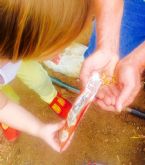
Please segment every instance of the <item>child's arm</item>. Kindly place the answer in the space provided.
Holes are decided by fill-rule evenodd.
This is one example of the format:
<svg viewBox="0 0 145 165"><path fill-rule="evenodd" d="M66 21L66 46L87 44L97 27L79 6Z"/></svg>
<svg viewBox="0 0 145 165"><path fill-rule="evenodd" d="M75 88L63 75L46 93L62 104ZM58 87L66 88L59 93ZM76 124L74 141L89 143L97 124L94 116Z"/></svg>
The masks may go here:
<svg viewBox="0 0 145 165"><path fill-rule="evenodd" d="M1 100L0 104L1 104L0 116L0 120L1 122L6 124L12 127L27 133L32 135L37 136L38 130L42 127L42 123L37 119L30 113L26 111L25 110L24 108L17 104L14 104L16 103L9 101L1 92L0 96L0 100Z"/></svg>
<svg viewBox="0 0 145 165"><path fill-rule="evenodd" d="M55 138L56 138L56 134L58 131L62 126L62 124L61 123L55 124L45 124L28 112L22 107L10 101L0 92L0 122L4 123L14 128L27 133L34 136L38 137L42 139L55 150L60 152L60 148Z"/></svg>

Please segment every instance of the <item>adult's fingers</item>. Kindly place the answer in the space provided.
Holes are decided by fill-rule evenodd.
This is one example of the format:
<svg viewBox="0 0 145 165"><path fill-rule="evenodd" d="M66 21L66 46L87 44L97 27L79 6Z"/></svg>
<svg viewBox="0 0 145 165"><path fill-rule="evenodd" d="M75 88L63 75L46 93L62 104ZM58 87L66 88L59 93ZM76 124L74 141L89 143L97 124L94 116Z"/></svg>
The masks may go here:
<svg viewBox="0 0 145 165"><path fill-rule="evenodd" d="M104 99L106 94L109 95L110 95L110 92L108 88L107 90L107 86L103 85L102 85L99 90L96 97L99 99Z"/></svg>
<svg viewBox="0 0 145 165"><path fill-rule="evenodd" d="M110 87L110 90L112 94L116 97L118 97L118 96L120 92L116 85L112 84L108 87Z"/></svg>
<svg viewBox="0 0 145 165"><path fill-rule="evenodd" d="M131 104L132 103L139 92L141 87L141 83L140 85L136 85L136 87L130 96L125 102L124 105L127 106Z"/></svg>
<svg viewBox="0 0 145 165"><path fill-rule="evenodd" d="M58 152L60 152L60 147L59 143L55 140L55 137L51 137L49 141L49 146L50 144L51 148Z"/></svg>
<svg viewBox="0 0 145 165"><path fill-rule="evenodd" d="M84 89L86 85L91 74L91 71L89 67L87 67L85 63L84 63L81 69L80 76L80 80L82 81L82 85Z"/></svg>
<svg viewBox="0 0 145 165"><path fill-rule="evenodd" d="M110 111L114 111L112 112L116 111L116 108L114 106L110 105L109 106L105 104L102 100L97 99L96 102L103 110Z"/></svg>
<svg viewBox="0 0 145 165"><path fill-rule="evenodd" d="M120 91L119 90L116 85L112 84L109 86L109 87L112 94L112 99L111 97L112 101L112 105L115 105L116 103L116 101L118 97Z"/></svg>
<svg viewBox="0 0 145 165"><path fill-rule="evenodd" d="M128 84L124 84L120 92L120 96L119 94L116 104L116 107L118 111L118 112L122 112L121 111L123 108L125 104L126 100L130 98L134 90L135 86L135 85Z"/></svg>
<svg viewBox="0 0 145 165"><path fill-rule="evenodd" d="M103 102L107 105L114 105L116 100L115 96L116 97L115 95L114 97L112 90L111 92L112 88L111 90L110 86L104 86L106 85L102 86L97 95L97 98L103 101L105 101Z"/></svg>

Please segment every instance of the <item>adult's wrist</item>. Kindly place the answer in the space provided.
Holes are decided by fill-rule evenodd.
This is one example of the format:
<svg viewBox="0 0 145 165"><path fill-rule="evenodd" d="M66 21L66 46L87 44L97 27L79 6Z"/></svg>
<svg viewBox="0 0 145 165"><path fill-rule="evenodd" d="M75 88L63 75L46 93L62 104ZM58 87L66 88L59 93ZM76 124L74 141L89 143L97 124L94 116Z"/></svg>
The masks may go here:
<svg viewBox="0 0 145 165"><path fill-rule="evenodd" d="M136 65L139 70L140 73L142 74L145 68L145 62L144 61L140 59L139 61L137 58L136 63Z"/></svg>
<svg viewBox="0 0 145 165"><path fill-rule="evenodd" d="M127 58L127 59L130 64L131 65L135 67L139 72L141 75L145 67L145 63L141 56L138 54L136 54L132 53L128 55Z"/></svg>
<svg viewBox="0 0 145 165"><path fill-rule="evenodd" d="M119 58L119 53L116 51L103 47L101 49L101 47L95 50L97 51L95 51L96 53L99 52L103 54L106 54L107 57L111 57L110 58L115 56Z"/></svg>
<svg viewBox="0 0 145 165"><path fill-rule="evenodd" d="M145 67L145 42L144 42L141 44L136 48L129 54L129 58L133 61L134 66L138 68L140 72L141 73L142 73Z"/></svg>

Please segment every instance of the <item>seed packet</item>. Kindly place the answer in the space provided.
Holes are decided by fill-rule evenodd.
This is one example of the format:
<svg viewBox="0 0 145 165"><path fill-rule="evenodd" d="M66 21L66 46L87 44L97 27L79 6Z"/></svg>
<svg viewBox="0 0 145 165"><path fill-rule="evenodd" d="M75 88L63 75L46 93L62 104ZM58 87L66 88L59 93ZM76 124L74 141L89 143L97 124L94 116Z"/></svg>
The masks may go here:
<svg viewBox="0 0 145 165"><path fill-rule="evenodd" d="M61 152L71 137L74 133L76 129L79 124L80 121L84 115L91 103L94 99L102 83L101 79L98 73L94 73L90 78L85 88L77 98L72 107L69 113L68 114L64 127L60 132L59 141L60 139Z"/></svg>

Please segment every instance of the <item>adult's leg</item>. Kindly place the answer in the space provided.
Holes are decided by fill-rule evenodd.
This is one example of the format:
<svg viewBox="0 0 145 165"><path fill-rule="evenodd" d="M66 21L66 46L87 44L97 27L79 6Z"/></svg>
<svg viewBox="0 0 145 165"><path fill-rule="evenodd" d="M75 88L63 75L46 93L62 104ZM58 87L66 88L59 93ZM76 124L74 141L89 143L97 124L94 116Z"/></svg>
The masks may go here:
<svg viewBox="0 0 145 165"><path fill-rule="evenodd" d="M137 47L144 41L145 41L145 2L142 0L124 0L124 10L121 27L120 40L120 57L122 58L129 54L132 51Z"/></svg>
<svg viewBox="0 0 145 165"><path fill-rule="evenodd" d="M120 36L120 58L126 57L125 56L138 46L145 40L145 4L144 0L124 0L124 10L122 20ZM93 30L88 47L88 48L84 54L85 59L86 58L91 54L93 53L96 48L97 42L96 30L96 25L94 22Z"/></svg>
<svg viewBox="0 0 145 165"><path fill-rule="evenodd" d="M95 51L97 42L96 29L96 22L93 23L93 28L91 37L89 42L88 49L85 51L84 56L86 58Z"/></svg>

